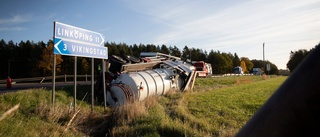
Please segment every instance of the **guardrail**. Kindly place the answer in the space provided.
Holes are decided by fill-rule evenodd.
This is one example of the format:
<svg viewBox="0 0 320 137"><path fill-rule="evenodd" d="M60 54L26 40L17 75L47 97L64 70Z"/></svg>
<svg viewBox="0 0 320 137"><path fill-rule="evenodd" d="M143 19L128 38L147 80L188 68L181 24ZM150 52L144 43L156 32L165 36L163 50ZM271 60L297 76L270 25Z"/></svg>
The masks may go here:
<svg viewBox="0 0 320 137"><path fill-rule="evenodd" d="M33 82L37 82L41 83L47 81L52 81L52 76L45 76L43 77L24 78L18 78L16 79L12 78L12 82L21 83ZM73 81L74 77L74 75L57 75L56 77L56 81L65 81L63 82ZM223 74L219 75L212 75L208 77L219 77L236 76L245 76L254 75L252 74ZM91 80L91 75L87 75L87 74L85 75L77 75L77 81L86 81ZM0 79L0 84L6 84L6 80L8 79L2 79L1 81ZM97 75L94 76L97 77Z"/></svg>
<svg viewBox="0 0 320 137"><path fill-rule="evenodd" d="M218 77L222 77L235 76L253 76L253 74L239 74L230 73L226 74L222 74L218 75L219 74L213 74L208 77L215 77L213 78Z"/></svg>
<svg viewBox="0 0 320 137"><path fill-rule="evenodd" d="M44 76L46 77L41 77L25 78L18 78L16 79L12 78L12 82L21 83L33 82L37 82L41 83L45 81L52 81L52 76ZM66 82L70 81L74 81L74 75L60 75L56 76L56 81L62 81ZM85 75L77 75L77 81L86 81L91 80L91 75L87 75L87 74ZM0 84L6 84L7 79L2 79L1 81L0 79Z"/></svg>

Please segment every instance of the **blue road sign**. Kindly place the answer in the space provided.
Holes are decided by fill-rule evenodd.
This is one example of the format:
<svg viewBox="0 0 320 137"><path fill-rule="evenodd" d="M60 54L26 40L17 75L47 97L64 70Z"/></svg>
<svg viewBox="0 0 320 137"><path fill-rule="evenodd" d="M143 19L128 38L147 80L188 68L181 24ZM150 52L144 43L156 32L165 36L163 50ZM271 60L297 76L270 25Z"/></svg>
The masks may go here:
<svg viewBox="0 0 320 137"><path fill-rule="evenodd" d="M82 42L80 43L91 45L104 46L104 38L102 34L88 30L65 24L59 22L55 22L55 29L54 36L55 38L59 38L67 41Z"/></svg>
<svg viewBox="0 0 320 137"><path fill-rule="evenodd" d="M107 47L104 47L104 37L102 34L88 30L69 25L58 22L54 22L54 54L57 54L73 56L89 57L96 58L107 59L108 57Z"/></svg>
<svg viewBox="0 0 320 137"><path fill-rule="evenodd" d="M79 43L66 41L63 40L58 38L55 38L54 41L54 54L59 54L63 55L76 56L86 57L95 58L106 59L108 58L108 54L107 47L97 46L93 46Z"/></svg>

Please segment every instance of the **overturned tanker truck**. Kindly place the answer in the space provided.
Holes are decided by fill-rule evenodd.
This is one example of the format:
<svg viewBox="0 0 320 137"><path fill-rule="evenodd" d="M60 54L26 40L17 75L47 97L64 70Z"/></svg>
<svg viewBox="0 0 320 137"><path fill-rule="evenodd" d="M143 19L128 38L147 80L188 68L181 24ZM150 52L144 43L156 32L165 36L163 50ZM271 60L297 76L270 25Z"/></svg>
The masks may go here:
<svg viewBox="0 0 320 137"><path fill-rule="evenodd" d="M155 52L142 52L139 58L131 56L127 56L123 58L114 55L110 56L107 65L107 71L105 72L106 94L106 101L108 105L113 106L117 106L125 104L129 102L140 101L144 99L149 96L158 95L162 95L166 93L171 90L179 90L181 91L192 90L196 76L196 72L195 67L188 63L182 61L179 57L171 56L166 54ZM99 102L103 101L104 94L103 86L102 81L103 83L102 72L98 78L95 85L95 95Z"/></svg>

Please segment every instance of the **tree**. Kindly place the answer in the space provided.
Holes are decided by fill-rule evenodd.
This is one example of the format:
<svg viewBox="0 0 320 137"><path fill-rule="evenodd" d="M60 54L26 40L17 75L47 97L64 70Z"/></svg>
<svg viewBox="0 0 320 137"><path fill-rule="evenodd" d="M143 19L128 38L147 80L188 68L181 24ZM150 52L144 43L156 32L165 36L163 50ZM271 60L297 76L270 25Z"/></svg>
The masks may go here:
<svg viewBox="0 0 320 137"><path fill-rule="evenodd" d="M181 53L179 49L180 48L175 47L177 46L171 47L170 45L169 49L170 51L170 55L178 57L181 57Z"/></svg>
<svg viewBox="0 0 320 137"><path fill-rule="evenodd" d="M170 50L168 49L166 45L162 45L160 49L160 52L166 54L170 54Z"/></svg>
<svg viewBox="0 0 320 137"><path fill-rule="evenodd" d="M264 71L264 69L266 65L266 61L253 59L253 60L250 61L254 64L254 68L259 68Z"/></svg>
<svg viewBox="0 0 320 137"><path fill-rule="evenodd" d="M197 60L202 61L208 62L207 61L207 55L206 51L204 51L200 49L196 49L197 55Z"/></svg>
<svg viewBox="0 0 320 137"><path fill-rule="evenodd" d="M241 60L240 65L244 73L248 73L246 63L244 60Z"/></svg>
<svg viewBox="0 0 320 137"><path fill-rule="evenodd" d="M198 58L198 53L195 48L191 48L190 51L190 58L189 56L191 62L192 61L198 61L199 59L198 60L199 56Z"/></svg>
<svg viewBox="0 0 320 137"><path fill-rule="evenodd" d="M222 53L222 55L219 51L215 51L211 50L208 56L208 61L212 66L213 75L214 74L223 74L230 73L231 69L233 68L232 64L232 60L230 58L226 53Z"/></svg>
<svg viewBox="0 0 320 137"><path fill-rule="evenodd" d="M73 74L74 72L74 64L73 60L74 62L74 57L70 56L61 56L61 57L63 61L62 63L61 61L61 67L60 65L61 70L60 73L63 74Z"/></svg>
<svg viewBox="0 0 320 137"><path fill-rule="evenodd" d="M8 75L7 73L8 69L8 65L9 65L8 61L9 61L8 57L7 44L3 38L0 42L0 61L2 65L1 64L0 70L1 74L0 72L0 79L3 79L7 77Z"/></svg>
<svg viewBox="0 0 320 137"><path fill-rule="evenodd" d="M124 58L127 56L125 55L132 55L133 54L131 49L130 51L129 48L127 44L125 43L121 43L116 47L119 49L120 55L118 55Z"/></svg>
<svg viewBox="0 0 320 137"><path fill-rule="evenodd" d="M278 74L279 71L276 65L269 61L257 60L255 60L255 59L250 61L254 64L254 68L259 68L266 73L271 74ZM269 72L265 71L266 64L270 64L270 70Z"/></svg>
<svg viewBox="0 0 320 137"><path fill-rule="evenodd" d="M115 55L120 56L120 53L119 48L118 48L116 43L112 42L110 43L106 43L105 46L108 47L108 55Z"/></svg>
<svg viewBox="0 0 320 137"><path fill-rule="evenodd" d="M234 68L235 67L240 66L240 60L237 54L235 52L234 54L234 58L232 60Z"/></svg>
<svg viewBox="0 0 320 137"><path fill-rule="evenodd" d="M79 67L80 71L79 74L89 74L90 73L89 69L90 71L90 66L86 58L81 58L81 64L79 64L80 66Z"/></svg>
<svg viewBox="0 0 320 137"><path fill-rule="evenodd" d="M307 55L309 53L308 51L304 49L300 49L300 50L293 52L292 50L290 53L290 58L287 64L287 67L292 73L294 70Z"/></svg>
<svg viewBox="0 0 320 137"><path fill-rule="evenodd" d="M140 56L140 52L141 52L138 46L136 45L138 44L134 44L132 47L133 56L138 57Z"/></svg>
<svg viewBox="0 0 320 137"><path fill-rule="evenodd" d="M187 61L185 60L190 60L191 52L187 46L186 45L183 49L182 54L182 60Z"/></svg>
<svg viewBox="0 0 320 137"><path fill-rule="evenodd" d="M15 54L11 65L12 71L14 74L20 77L28 77L37 76L41 75L37 66L38 62L39 61L41 57L40 57L42 50L41 44L37 44L32 41L27 40L26 42L21 41L17 47L14 53ZM19 67L23 67L25 69L18 69ZM23 65L23 66L21 65L22 63Z"/></svg>
<svg viewBox="0 0 320 137"><path fill-rule="evenodd" d="M232 73L233 71L233 67L234 69L233 64L231 57L230 58L229 54L225 53L222 53L222 56L225 58L223 59L225 63L224 65L226 66L224 66L226 70L226 73Z"/></svg>
<svg viewBox="0 0 320 137"><path fill-rule="evenodd" d="M151 44L147 44L146 49L144 52L158 52L158 51L155 45Z"/></svg>
<svg viewBox="0 0 320 137"><path fill-rule="evenodd" d="M2 68L1 72L8 72L3 74L6 75L3 77L8 77L6 76L10 75L10 77L15 77L20 76L21 72L19 69L23 63L16 63L19 61L18 58L19 55L18 46L11 40L5 45L4 46L3 50L1 50L2 53L0 55L0 60L2 63L3 66L5 66L0 68L1 70ZM9 69L10 66L10 71ZM18 54L16 54L17 52ZM19 74L18 72L19 70ZM8 74L9 73L11 74Z"/></svg>
<svg viewBox="0 0 320 137"><path fill-rule="evenodd" d="M4 48L6 44L7 46L7 43L3 40L5 39L1 39L0 44L0 50Z"/></svg>
<svg viewBox="0 0 320 137"><path fill-rule="evenodd" d="M244 73L249 73L249 72L254 66L254 64L248 59L250 58L245 57L241 57L241 62L244 61L246 66L246 69L243 68Z"/></svg>
<svg viewBox="0 0 320 137"><path fill-rule="evenodd" d="M38 66L42 71L43 75L48 76L46 75L50 75L52 74L53 62L52 64L53 60L53 55L54 57L53 50L53 42L51 39L48 43L47 47L42 50L41 60L39 61ZM61 55L56 55L56 65L57 65L61 64L63 60L62 59ZM58 74L61 70L61 68L59 67L57 67L56 71Z"/></svg>

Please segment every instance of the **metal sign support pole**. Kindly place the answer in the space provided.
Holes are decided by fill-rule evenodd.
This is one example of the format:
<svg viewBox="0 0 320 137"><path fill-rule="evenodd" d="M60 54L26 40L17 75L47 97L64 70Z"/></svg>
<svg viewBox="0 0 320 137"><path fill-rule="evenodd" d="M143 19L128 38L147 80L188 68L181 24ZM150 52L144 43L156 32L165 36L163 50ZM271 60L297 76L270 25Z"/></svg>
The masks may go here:
<svg viewBox="0 0 320 137"><path fill-rule="evenodd" d="M51 97L52 103L52 107L54 108L55 94L55 77L56 73L55 75L56 71L56 55L53 55L53 62L52 77L52 99Z"/></svg>
<svg viewBox="0 0 320 137"><path fill-rule="evenodd" d="M91 61L91 112L93 112L94 104L94 58L92 58Z"/></svg>
<svg viewBox="0 0 320 137"><path fill-rule="evenodd" d="M76 111L76 100L77 86L77 56L75 56L74 59L75 59L74 62L74 114Z"/></svg>
<svg viewBox="0 0 320 137"><path fill-rule="evenodd" d="M102 79L103 83L103 87L104 99L104 109L106 112L106 88L105 77L105 73L106 69L104 68L106 68L106 64L104 59L102 59L102 73L103 81Z"/></svg>
<svg viewBox="0 0 320 137"><path fill-rule="evenodd" d="M52 53L53 51L53 64L52 68L53 66L52 71L52 95L51 99L52 109L54 110L55 93L55 81L56 65L56 53L55 55L53 50ZM53 36L53 40L55 39L55 33L56 25L55 25L56 23L54 22ZM55 44L53 41L53 48L54 48L54 44ZM47 46L49 46L48 44Z"/></svg>

